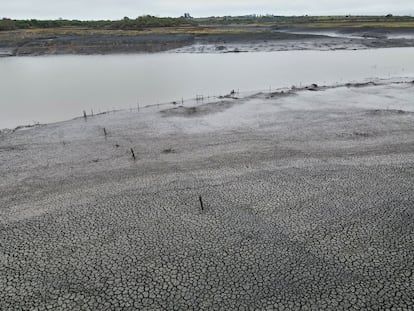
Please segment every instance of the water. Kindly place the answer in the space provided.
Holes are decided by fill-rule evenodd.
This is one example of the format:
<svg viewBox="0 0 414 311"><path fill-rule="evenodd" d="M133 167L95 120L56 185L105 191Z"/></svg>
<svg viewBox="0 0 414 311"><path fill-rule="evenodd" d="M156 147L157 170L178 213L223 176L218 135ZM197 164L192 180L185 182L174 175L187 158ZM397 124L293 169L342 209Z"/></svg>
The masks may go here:
<svg viewBox="0 0 414 311"><path fill-rule="evenodd" d="M18 125L59 121L81 116L83 110L96 113L114 109L131 108L136 109L138 102L140 106L191 98L201 95L208 96L228 94L232 89L243 91L264 90L315 83L320 84L330 84L354 81L361 81L375 77L384 78L405 76L414 77L414 48L385 49L350 51L296 51L256 53L222 54L175 54L171 53L128 55L94 56L59 56L8 58L0 58L0 128L12 128Z"/></svg>
<svg viewBox="0 0 414 311"><path fill-rule="evenodd" d="M321 30L317 30L313 31L312 30L304 31L293 31L290 30L286 31L280 31L283 32L294 34L305 34L316 35L320 35L337 38L357 39L364 39L365 37L352 34L343 33L334 31Z"/></svg>

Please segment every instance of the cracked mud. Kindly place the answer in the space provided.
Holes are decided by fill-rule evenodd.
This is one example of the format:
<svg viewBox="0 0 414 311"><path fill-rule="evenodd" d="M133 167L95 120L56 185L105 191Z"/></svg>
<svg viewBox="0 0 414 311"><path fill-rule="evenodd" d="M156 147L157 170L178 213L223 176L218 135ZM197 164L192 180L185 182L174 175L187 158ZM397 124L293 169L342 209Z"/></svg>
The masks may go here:
<svg viewBox="0 0 414 311"><path fill-rule="evenodd" d="M124 111L0 133L0 310L412 310L414 306L413 244L414 214L414 110L413 105L414 85L410 83L386 84L295 91L295 96L259 94L249 97L197 106L191 114L188 107L158 110L155 106L136 112ZM130 148L135 151L136 160L131 157ZM205 207L201 211L199 195Z"/></svg>

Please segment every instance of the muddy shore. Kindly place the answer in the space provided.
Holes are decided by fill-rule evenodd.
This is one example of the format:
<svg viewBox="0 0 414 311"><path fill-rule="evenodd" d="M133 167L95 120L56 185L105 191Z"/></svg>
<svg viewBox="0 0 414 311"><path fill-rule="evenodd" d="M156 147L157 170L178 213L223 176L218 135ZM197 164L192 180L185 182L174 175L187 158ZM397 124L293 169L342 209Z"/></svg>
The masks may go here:
<svg viewBox="0 0 414 311"><path fill-rule="evenodd" d="M414 47L414 29L410 28L338 28L321 29L307 28L238 27L228 27L220 33L214 33L217 29L213 29L212 33L184 33L118 34L117 32L101 34L91 33L87 34L65 33L60 33L44 35L40 33L34 36L24 37L9 35L6 41L4 32L0 38L0 56L23 56L46 55L75 54L88 55L97 54L132 53L147 53L167 51L182 52L206 52L213 53L267 51L318 49L357 49L395 47ZM392 37L386 36L390 34L401 35ZM326 35L327 30L335 35ZM343 33L350 36L344 38ZM408 38L403 36L408 34Z"/></svg>
<svg viewBox="0 0 414 311"><path fill-rule="evenodd" d="M0 133L0 310L286 310L409 310L413 308L414 268L413 232L414 228L414 110L412 103L414 84L409 81L376 81L367 83L327 87L311 85L306 88L254 94L240 98L230 96L192 106L148 107L135 112L121 111Z"/></svg>

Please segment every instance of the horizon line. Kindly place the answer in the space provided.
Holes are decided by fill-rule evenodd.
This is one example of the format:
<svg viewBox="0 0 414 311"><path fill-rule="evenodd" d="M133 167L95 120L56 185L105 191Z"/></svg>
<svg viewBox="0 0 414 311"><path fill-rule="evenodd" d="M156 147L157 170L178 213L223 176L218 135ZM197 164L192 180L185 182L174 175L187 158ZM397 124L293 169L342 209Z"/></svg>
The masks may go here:
<svg viewBox="0 0 414 311"><path fill-rule="evenodd" d="M312 15L308 14L286 15L281 14L281 15L266 13L265 14L251 13L252 14L234 15L221 15L199 16L191 16L192 19L222 18L228 17L232 18L243 17L303 17L386 17L389 15L392 17L413 17L413 14L361 14L322 14ZM149 16L159 18L180 18L184 17L183 15L179 16L165 16L149 14L142 14L135 17L126 16L119 18L112 19L99 18L97 19L93 18L89 19L77 18L66 18L62 17L52 18L39 18L33 17L19 18L15 18L8 16L1 16L0 19L23 20L57 20L55 21L63 20L74 21L72 20L83 21L115 21L124 19L126 17L130 19L136 19L140 17L144 17Z"/></svg>

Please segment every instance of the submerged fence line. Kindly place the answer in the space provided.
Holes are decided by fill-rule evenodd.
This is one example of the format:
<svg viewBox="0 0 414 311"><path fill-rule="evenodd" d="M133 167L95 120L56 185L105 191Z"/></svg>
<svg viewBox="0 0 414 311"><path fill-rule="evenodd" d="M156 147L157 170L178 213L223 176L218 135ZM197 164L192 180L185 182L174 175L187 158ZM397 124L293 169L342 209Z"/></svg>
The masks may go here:
<svg viewBox="0 0 414 311"><path fill-rule="evenodd" d="M247 90L249 91L232 90L228 93L224 95L212 95L196 94L195 97L187 98L182 97L179 99L166 102L160 102L151 104L143 105L138 101L135 107L115 108L93 115L97 115L127 110L135 111L139 112L143 109L168 106L172 105L175 106L183 106L186 104L192 104L196 105L199 104L210 103L217 100L237 98L240 96L243 97L249 96L261 93L267 94L295 90L303 90L307 89L311 86L313 87L318 85L314 83L301 82L297 85L279 87L274 87L270 86L266 88ZM341 78L341 81L337 81L329 84L324 83L319 87L327 88L347 86L361 83L361 81L348 81L346 84ZM369 82L381 84L386 83L394 79L389 79L367 78L363 83L367 83ZM397 80L400 82L412 82L403 80L405 81ZM86 114L84 110L84 116L86 119ZM392 81L390 83L398 83Z"/></svg>

